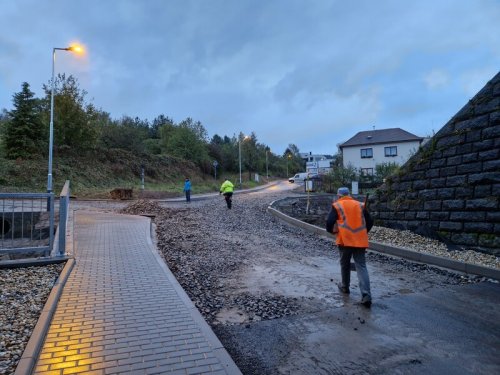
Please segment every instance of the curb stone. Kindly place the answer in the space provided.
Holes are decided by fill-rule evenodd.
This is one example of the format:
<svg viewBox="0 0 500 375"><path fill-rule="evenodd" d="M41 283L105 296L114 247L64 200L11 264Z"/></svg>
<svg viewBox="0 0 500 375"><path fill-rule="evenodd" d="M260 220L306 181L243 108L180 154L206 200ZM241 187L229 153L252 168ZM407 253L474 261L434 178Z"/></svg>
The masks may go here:
<svg viewBox="0 0 500 375"><path fill-rule="evenodd" d="M373 241L370 241L369 249L378 252L400 257L414 261L433 265L461 272L468 274L472 274L498 280L500 280L500 270L496 269L468 263L424 253L417 252L409 249L391 246ZM301 228L307 231L311 232L331 238L335 237L329 233L324 229L291 217L283 213L272 207L276 201L272 201L267 209L267 212L290 224Z"/></svg>
<svg viewBox="0 0 500 375"><path fill-rule="evenodd" d="M74 258L69 258L67 262L55 283L43 308L37 322L14 373L16 375L22 375L31 374L41 349L44 343L47 332L52 320L53 314L55 313L59 299L65 284L76 262Z"/></svg>
<svg viewBox="0 0 500 375"><path fill-rule="evenodd" d="M75 265L76 261L72 254L74 253L74 239L73 235L74 225L74 210L69 210L67 229L68 233L66 241L66 256L60 257L53 257L47 260L19 262L18 267L25 267L52 264L67 261L59 276L54 284L25 348L14 373L16 375L20 375L31 374L33 370L43 345L61 294L68 278Z"/></svg>

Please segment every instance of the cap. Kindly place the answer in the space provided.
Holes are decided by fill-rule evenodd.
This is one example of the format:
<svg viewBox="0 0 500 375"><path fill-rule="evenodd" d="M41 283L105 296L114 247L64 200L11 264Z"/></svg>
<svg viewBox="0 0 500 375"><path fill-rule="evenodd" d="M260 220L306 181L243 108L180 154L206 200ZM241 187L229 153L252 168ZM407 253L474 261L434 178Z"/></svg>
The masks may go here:
<svg viewBox="0 0 500 375"><path fill-rule="evenodd" d="M346 187L340 187L337 192L338 195L341 196L346 196L350 194L349 189Z"/></svg>

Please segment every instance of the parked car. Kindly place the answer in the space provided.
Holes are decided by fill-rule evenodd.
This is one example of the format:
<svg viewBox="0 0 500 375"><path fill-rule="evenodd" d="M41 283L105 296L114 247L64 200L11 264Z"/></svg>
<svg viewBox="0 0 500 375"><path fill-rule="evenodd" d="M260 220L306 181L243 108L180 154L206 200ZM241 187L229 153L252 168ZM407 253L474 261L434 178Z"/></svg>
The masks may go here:
<svg viewBox="0 0 500 375"><path fill-rule="evenodd" d="M298 182L302 182L307 177L308 173L304 172L302 173L298 173L292 177L288 179L290 183Z"/></svg>
<svg viewBox="0 0 500 375"><path fill-rule="evenodd" d="M316 179L321 178L316 174L315 174L304 172L300 172L302 173L298 173L294 176L288 179L290 183L298 182L302 182L307 179Z"/></svg>

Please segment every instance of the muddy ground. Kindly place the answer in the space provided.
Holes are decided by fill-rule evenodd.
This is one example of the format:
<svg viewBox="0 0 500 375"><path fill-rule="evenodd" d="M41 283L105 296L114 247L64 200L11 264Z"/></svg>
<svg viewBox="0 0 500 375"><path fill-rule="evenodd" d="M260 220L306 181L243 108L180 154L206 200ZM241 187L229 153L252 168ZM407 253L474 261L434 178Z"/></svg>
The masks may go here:
<svg viewBox="0 0 500 375"><path fill-rule="evenodd" d="M371 279L374 304L370 310L357 304L360 298L356 275L352 274L351 295L340 295L334 285L340 278L337 253L330 240L287 225L267 213L266 209L270 201L295 194L283 186L255 193L234 195L232 211L227 209L222 198L218 197L184 203L162 203L162 210L154 203L150 210L156 210L157 245L168 265L244 374L470 374L484 374L499 373L498 344L500 340L500 318L497 305L500 295L499 285L474 277L468 277L436 268L371 253L367 259Z"/></svg>

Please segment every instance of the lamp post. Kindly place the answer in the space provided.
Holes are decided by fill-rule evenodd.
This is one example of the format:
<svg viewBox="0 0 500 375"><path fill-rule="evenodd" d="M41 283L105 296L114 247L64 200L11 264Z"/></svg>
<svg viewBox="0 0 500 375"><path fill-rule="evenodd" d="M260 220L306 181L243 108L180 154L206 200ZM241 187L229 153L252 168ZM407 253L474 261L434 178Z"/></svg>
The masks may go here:
<svg viewBox="0 0 500 375"><path fill-rule="evenodd" d="M55 67L55 58L56 50L70 51L80 53L78 52L82 52L82 47L75 45L70 47L62 48L53 48L52 59L52 67L51 90L50 118L49 133L49 154L48 169L47 188L47 192L50 193L52 192L52 169L53 147L53 128L54 106L54 97L55 81L54 77Z"/></svg>
<svg viewBox="0 0 500 375"><path fill-rule="evenodd" d="M241 149L241 142L248 138L248 136L244 136L243 139L240 136L239 143L239 182L240 190L242 187L242 166Z"/></svg>
<svg viewBox="0 0 500 375"><path fill-rule="evenodd" d="M268 162L268 156L269 148L266 148L266 174L268 180L269 178Z"/></svg>
<svg viewBox="0 0 500 375"><path fill-rule="evenodd" d="M292 157L290 153L288 154L287 155L287 175L286 177L288 178L289 173L288 164L289 166L289 161L291 158Z"/></svg>

